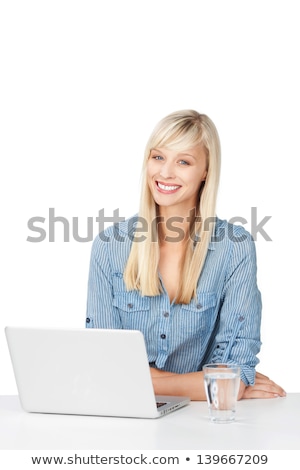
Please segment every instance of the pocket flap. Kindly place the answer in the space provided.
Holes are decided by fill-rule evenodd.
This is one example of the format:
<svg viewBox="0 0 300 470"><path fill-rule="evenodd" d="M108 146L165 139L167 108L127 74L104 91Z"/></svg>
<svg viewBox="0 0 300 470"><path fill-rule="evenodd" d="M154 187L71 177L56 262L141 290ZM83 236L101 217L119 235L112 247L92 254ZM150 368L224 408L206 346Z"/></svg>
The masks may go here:
<svg viewBox="0 0 300 470"><path fill-rule="evenodd" d="M198 293L196 298L191 300L190 304L185 305L183 303L182 308L186 310L198 312L200 313L208 309L216 306L217 301L217 297L215 293Z"/></svg>
<svg viewBox="0 0 300 470"><path fill-rule="evenodd" d="M113 302L113 306L118 308L129 313L132 312L142 311L149 310L150 306L150 299L147 297L142 297L138 292L132 291L134 292L123 292L114 296Z"/></svg>

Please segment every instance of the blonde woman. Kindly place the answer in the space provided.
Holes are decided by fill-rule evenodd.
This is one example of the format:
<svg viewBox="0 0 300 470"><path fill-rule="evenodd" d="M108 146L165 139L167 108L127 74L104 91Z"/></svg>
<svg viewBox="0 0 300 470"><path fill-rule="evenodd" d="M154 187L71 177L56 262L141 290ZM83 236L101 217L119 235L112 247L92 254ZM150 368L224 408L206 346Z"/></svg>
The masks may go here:
<svg viewBox="0 0 300 470"><path fill-rule="evenodd" d="M220 170L220 144L216 127L208 117L193 110L185 110L170 114L159 122L152 133L146 146L143 168L142 193L138 215L105 230L94 241L91 256L86 325L90 328L138 329L144 334L155 393L167 395L188 395L194 400L205 400L202 366L208 362L228 362L240 364L241 369L240 398L285 396L283 389L265 376L255 372L260 349L261 299L256 280L256 256L254 243L250 235L243 227L230 224L216 217L216 201Z"/></svg>

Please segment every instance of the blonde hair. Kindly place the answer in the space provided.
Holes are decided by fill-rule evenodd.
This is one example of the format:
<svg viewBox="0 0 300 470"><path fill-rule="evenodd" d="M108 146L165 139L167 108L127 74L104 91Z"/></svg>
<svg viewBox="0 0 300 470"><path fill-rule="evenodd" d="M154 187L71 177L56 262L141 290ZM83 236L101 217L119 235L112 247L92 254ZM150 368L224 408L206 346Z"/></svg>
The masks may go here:
<svg viewBox="0 0 300 470"><path fill-rule="evenodd" d="M160 253L158 227L158 223L154 222L158 215L158 208L152 196L147 181L147 163L150 155L151 149L159 147L179 151L183 151L200 144L205 148L207 155L207 174L206 179L199 192L198 207L196 207L196 217L201 217L199 226L196 230L196 223L191 225L191 236L187 245L181 268L181 279L176 298L176 304L188 304L196 294L197 285L206 257L209 244L214 230L216 213L216 202L220 171L220 143L217 129L209 117L192 110L184 110L172 113L160 121L154 129L147 143L144 157L142 186L139 216L147 221L148 232L144 240L133 241L132 246L124 274L124 281L128 290L139 290L142 296L155 296L161 294L162 290L158 272L158 268Z"/></svg>

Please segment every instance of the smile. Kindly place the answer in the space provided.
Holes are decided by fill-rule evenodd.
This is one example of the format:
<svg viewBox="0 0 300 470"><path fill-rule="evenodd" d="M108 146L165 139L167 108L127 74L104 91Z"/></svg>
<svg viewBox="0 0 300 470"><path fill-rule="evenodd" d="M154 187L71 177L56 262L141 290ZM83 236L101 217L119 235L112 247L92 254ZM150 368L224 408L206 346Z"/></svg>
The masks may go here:
<svg viewBox="0 0 300 470"><path fill-rule="evenodd" d="M179 185L169 185L163 184L157 181L156 180L156 184L159 191L165 193L173 193L177 191L177 190L181 188L181 186Z"/></svg>

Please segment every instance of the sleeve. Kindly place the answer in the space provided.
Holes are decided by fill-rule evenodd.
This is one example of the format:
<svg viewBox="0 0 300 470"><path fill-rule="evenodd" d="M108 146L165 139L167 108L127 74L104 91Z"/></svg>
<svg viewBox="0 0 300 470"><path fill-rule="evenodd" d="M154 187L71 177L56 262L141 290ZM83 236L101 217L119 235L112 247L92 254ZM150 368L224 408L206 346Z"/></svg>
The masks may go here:
<svg viewBox="0 0 300 470"><path fill-rule="evenodd" d="M103 240L98 236L94 241L92 246L89 271L87 300L86 323L87 328L121 329L122 327L121 321L117 309L113 305L113 287L111 267L109 261L108 242Z"/></svg>
<svg viewBox="0 0 300 470"><path fill-rule="evenodd" d="M261 296L257 286L257 279L256 252L254 242L251 236L243 227L235 226L236 233L231 243L231 254L223 289L221 306L219 327L215 338L214 349L212 356L212 362L220 362L235 363L241 366L241 378L246 385L253 385L255 378L255 367L259 361L257 357L261 346L260 336L261 318Z"/></svg>

